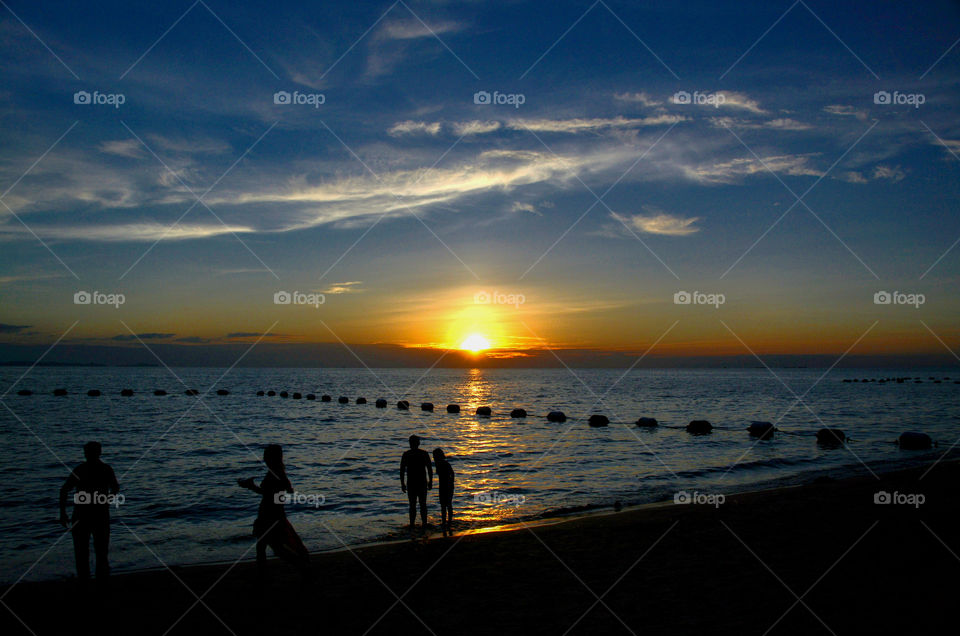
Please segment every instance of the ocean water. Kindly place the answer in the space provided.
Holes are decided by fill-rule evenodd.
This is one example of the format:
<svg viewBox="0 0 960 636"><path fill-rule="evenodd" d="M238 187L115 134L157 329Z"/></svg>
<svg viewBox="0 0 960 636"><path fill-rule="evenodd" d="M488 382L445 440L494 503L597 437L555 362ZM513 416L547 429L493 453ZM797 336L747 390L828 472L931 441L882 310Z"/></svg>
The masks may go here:
<svg viewBox="0 0 960 636"><path fill-rule="evenodd" d="M253 557L251 529L259 498L236 485L237 478L263 476L262 448L271 442L283 445L289 478L303 499L290 505L288 515L309 549L322 550L400 536L407 520L406 499L399 488L399 460L411 432L421 435L424 449L443 447L458 476L454 505L460 530L621 503L627 505L670 499L677 490L723 493L801 482L818 476L866 474L931 461L947 451L960 435L960 370L857 370L775 369L699 370L573 370L276 369L34 368L0 368L0 387L17 386L2 399L0 422L0 582L66 577L74 574L71 539L57 523L57 491L71 468L82 461L82 443L98 439L121 484L123 503L113 511L111 561L114 571ZM927 431L941 446L931 451L901 451L893 441L904 430ZM846 447L827 449L816 445L814 433L823 426L842 427L853 440ZM771 440L757 441L744 430L751 420L774 421L781 431ZM316 402L255 395L258 389L317 394ZM690 419L708 419L716 427L711 435L691 436L683 428ZM923 377L923 383L852 383L845 378ZM608 415L611 426L591 429L585 420L592 412ZM569 415L565 424L547 422L544 414L558 408ZM639 416L655 417L661 426L644 430L633 425ZM529 411L525 420L508 417L515 406ZM477 406L491 406L491 418L474 416ZM201 398L184 395L186 387L211 392ZM439 520L434 491L430 495L432 522ZM423 400L437 405L433 414L418 409ZM461 414L446 414L447 403L461 404ZM396 409L398 399L410 400L410 412ZM373 405L379 397L389 400L386 410ZM67 388L68 396L53 397L54 388ZM99 398L85 395L93 387L104 392ZM124 387L135 390L132 398L119 395ZM319 401L323 393L334 396L332 404ZM350 396L350 404L337 404L339 395ZM19 389L32 389L35 395L17 396ZM168 390L168 396L153 396L157 388Z"/></svg>

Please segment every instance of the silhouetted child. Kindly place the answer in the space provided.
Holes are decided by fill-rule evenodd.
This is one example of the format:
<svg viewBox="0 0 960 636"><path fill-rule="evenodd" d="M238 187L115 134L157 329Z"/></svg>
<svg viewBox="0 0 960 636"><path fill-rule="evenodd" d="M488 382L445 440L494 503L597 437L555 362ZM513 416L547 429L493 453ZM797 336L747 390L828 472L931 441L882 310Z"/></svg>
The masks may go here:
<svg viewBox="0 0 960 636"><path fill-rule="evenodd" d="M108 558L110 531L110 518L109 507L119 493L119 484L112 468L100 460L102 449L100 443L91 441L85 444L83 448L86 461L77 466L71 473L61 488L59 494L60 523L72 531L78 577L83 580L89 579L89 543L92 535L96 556L96 576L98 581L108 576L110 570ZM66 509L67 495L75 490L72 523L68 519Z"/></svg>
<svg viewBox="0 0 960 636"><path fill-rule="evenodd" d="M401 491L408 494L409 508L410 530L414 530L416 517L416 505L419 500L422 525L426 530L427 521L426 492L432 488L433 471L430 456L426 451L419 449L420 439L417 435L410 435L409 440L410 450L403 453L400 470Z"/></svg>
<svg viewBox="0 0 960 636"><path fill-rule="evenodd" d="M294 491L285 471L281 445L268 445L264 450L263 461L269 470L258 487L252 478L238 480L238 484L261 495L257 518L254 523L253 534L257 536L256 548L258 569L258 575L264 575L266 560L266 548L268 544L276 556L299 567L304 575L308 576L308 567L309 553L287 518L284 506L285 495Z"/></svg>
<svg viewBox="0 0 960 636"><path fill-rule="evenodd" d="M433 451L434 462L436 466L436 472L438 481L439 499L441 510L441 524L443 532L445 536L450 532L453 516L452 504L453 496L455 475L451 465L446 459L443 451L440 447Z"/></svg>

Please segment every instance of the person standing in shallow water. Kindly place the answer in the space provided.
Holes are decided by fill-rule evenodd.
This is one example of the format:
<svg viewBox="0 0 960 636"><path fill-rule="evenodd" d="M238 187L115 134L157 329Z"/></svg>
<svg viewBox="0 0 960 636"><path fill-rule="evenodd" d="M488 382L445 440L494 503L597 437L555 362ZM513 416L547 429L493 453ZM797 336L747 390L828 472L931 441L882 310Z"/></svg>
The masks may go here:
<svg viewBox="0 0 960 636"><path fill-rule="evenodd" d="M271 548L276 556L297 566L306 577L309 573L308 569L309 553L287 518L284 506L285 496L294 492L285 470L281 445L272 444L265 447L263 459L268 471L259 486L255 484L253 478L239 479L238 484L261 495L261 499L253 532L257 539L256 551L257 557L258 575L262 577L265 572L267 545Z"/></svg>
<svg viewBox="0 0 960 636"><path fill-rule="evenodd" d="M452 505L455 475L451 465L446 459L442 448L436 448L433 452L434 462L436 466L436 473L438 482L439 500L441 511L441 526L445 537L451 532L451 527L453 516Z"/></svg>
<svg viewBox="0 0 960 636"><path fill-rule="evenodd" d="M111 501L116 501L119 491L119 484L112 468L100 460L102 448L100 443L91 441L85 444L83 448L86 461L77 466L71 473L61 488L59 494L60 523L65 527L69 527L72 533L78 577L83 581L90 578L89 557L89 543L92 535L96 556L96 576L98 581L108 577L110 569L108 557L110 534L110 517L109 508ZM75 490L72 523L66 511L67 495Z"/></svg>
<svg viewBox="0 0 960 636"><path fill-rule="evenodd" d="M417 435L410 435L409 440L410 450L403 453L400 469L401 490L408 495L410 528L411 532L415 527L417 502L419 502L422 526L425 531L427 525L427 509L426 498L427 490L432 488L433 471L429 454L423 450L419 449L420 439Z"/></svg>

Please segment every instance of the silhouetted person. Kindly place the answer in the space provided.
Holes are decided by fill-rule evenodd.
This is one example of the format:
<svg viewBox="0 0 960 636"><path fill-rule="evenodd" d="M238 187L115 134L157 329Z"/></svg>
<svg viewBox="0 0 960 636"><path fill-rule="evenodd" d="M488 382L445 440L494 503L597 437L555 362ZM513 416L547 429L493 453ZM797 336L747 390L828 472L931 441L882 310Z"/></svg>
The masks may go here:
<svg viewBox="0 0 960 636"><path fill-rule="evenodd" d="M100 443L91 441L85 444L83 448L86 461L77 466L70 474L61 488L59 495L60 523L71 529L73 540L78 577L84 581L90 578L89 557L89 543L92 535L96 556L96 576L98 580L108 577L110 569L108 557L110 533L110 516L109 509L111 498L119 493L119 484L112 468L100 460L102 449ZM66 509L67 495L75 490L72 522L68 519Z"/></svg>
<svg viewBox="0 0 960 636"><path fill-rule="evenodd" d="M453 516L452 504L454 487L455 475L451 465L446 459L442 448L436 448L433 452L434 462L436 466L436 472L438 483L439 499L441 510L441 524L443 532L445 536L450 532Z"/></svg>
<svg viewBox="0 0 960 636"><path fill-rule="evenodd" d="M425 530L427 526L427 513L426 498L427 490L432 488L433 471L429 454L423 450L419 449L420 439L417 435L410 435L409 440L410 450L403 453L400 469L401 490L408 494L410 527L412 531L415 527L416 515L416 505L419 500L422 525Z"/></svg>
<svg viewBox="0 0 960 636"><path fill-rule="evenodd" d="M265 571L267 545L276 556L299 567L304 575L308 575L308 567L309 553L290 523L287 519L284 504L284 496L294 491L285 471L281 446L273 444L266 447L264 451L263 460L268 470L260 485L256 485L252 478L238 480L238 484L261 495L257 518L254 523L253 533L257 538L256 552L257 556L258 575L262 576Z"/></svg>

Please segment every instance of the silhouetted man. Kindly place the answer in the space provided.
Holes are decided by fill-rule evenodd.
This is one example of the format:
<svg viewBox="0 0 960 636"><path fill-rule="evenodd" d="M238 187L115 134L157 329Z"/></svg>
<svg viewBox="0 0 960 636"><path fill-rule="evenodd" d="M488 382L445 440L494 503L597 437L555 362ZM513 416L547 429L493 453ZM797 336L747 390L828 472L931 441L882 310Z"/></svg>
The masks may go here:
<svg viewBox="0 0 960 636"><path fill-rule="evenodd" d="M108 557L110 530L109 506L114 502L119 491L119 484L112 468L100 460L101 446L99 442L89 442L83 446L86 461L75 468L62 486L59 495L60 523L72 531L78 577L85 580L90 578L89 557L89 542L92 535L96 556L96 575L98 580L109 576L109 564ZM75 490L72 526L66 511L67 494Z"/></svg>
<svg viewBox="0 0 960 636"><path fill-rule="evenodd" d="M427 520L426 495L428 490L432 488L433 471L430 456L426 451L419 449L420 439L417 435L411 435L409 439L410 450L403 453L400 470L401 490L408 494L410 526L411 530L415 528L416 514L416 504L419 499L422 526L426 530Z"/></svg>

